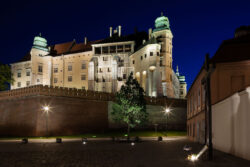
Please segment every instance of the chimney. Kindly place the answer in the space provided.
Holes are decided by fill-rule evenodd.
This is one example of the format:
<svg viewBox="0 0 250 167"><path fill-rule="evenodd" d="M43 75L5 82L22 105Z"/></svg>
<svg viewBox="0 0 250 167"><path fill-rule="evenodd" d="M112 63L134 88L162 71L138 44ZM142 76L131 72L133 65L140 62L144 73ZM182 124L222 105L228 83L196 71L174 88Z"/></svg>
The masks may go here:
<svg viewBox="0 0 250 167"><path fill-rule="evenodd" d="M84 43L86 46L87 42L87 37L85 37L84 39Z"/></svg>
<svg viewBox="0 0 250 167"><path fill-rule="evenodd" d="M121 34L121 26L119 24L118 29L118 35L120 38Z"/></svg>
<svg viewBox="0 0 250 167"><path fill-rule="evenodd" d="M152 34L152 28L149 28L148 33L149 37L148 38L150 41Z"/></svg>
<svg viewBox="0 0 250 167"><path fill-rule="evenodd" d="M108 28L110 29L110 37L112 37L112 27Z"/></svg>

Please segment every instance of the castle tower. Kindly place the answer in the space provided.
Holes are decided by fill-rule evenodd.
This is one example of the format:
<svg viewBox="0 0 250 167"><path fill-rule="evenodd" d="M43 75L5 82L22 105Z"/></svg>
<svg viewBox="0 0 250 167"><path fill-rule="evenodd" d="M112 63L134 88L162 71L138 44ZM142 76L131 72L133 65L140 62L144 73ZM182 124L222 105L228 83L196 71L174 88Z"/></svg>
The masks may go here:
<svg viewBox="0 0 250 167"><path fill-rule="evenodd" d="M31 58L31 72L32 70L31 79L31 85L37 85L41 84L46 85L51 85L52 71L52 57L48 55L49 53L48 47L47 44L47 40L41 36L41 33L40 35L35 37L34 40L32 48L30 52Z"/></svg>
<svg viewBox="0 0 250 167"><path fill-rule="evenodd" d="M185 80L185 76L184 75L180 75L178 67L178 66L177 64L176 71L176 76L178 77L180 84L180 96L179 94L180 98L185 98L187 93L187 85Z"/></svg>
<svg viewBox="0 0 250 167"><path fill-rule="evenodd" d="M174 97L174 93L172 79L172 71L173 73L172 66L172 47L173 49L172 42L173 36L171 30L170 31L170 26L168 18L162 14L162 15L155 20L155 28L153 31L152 36L156 38L159 44L161 44L160 59L160 70L162 79L162 83L163 95L166 96L170 97Z"/></svg>

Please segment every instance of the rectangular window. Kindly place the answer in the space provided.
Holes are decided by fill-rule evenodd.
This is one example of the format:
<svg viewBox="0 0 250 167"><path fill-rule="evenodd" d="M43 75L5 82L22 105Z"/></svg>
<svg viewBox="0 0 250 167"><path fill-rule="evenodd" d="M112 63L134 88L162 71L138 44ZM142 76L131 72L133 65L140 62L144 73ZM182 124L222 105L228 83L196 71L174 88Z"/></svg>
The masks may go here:
<svg viewBox="0 0 250 167"><path fill-rule="evenodd" d="M109 67L107 71L110 72L111 72L110 68Z"/></svg>
<svg viewBox="0 0 250 167"><path fill-rule="evenodd" d="M72 65L68 65L68 71L72 71Z"/></svg>
<svg viewBox="0 0 250 167"><path fill-rule="evenodd" d="M54 78L54 83L57 83L58 81L58 79L56 78Z"/></svg>
<svg viewBox="0 0 250 167"><path fill-rule="evenodd" d="M117 52L119 53L123 52L123 45L118 45L117 48Z"/></svg>
<svg viewBox="0 0 250 167"><path fill-rule="evenodd" d="M135 60L133 60L132 63L135 64Z"/></svg>
<svg viewBox="0 0 250 167"><path fill-rule="evenodd" d="M17 85L17 87L21 87L21 82L18 82Z"/></svg>
<svg viewBox="0 0 250 167"><path fill-rule="evenodd" d="M123 74L123 79L126 79L126 74Z"/></svg>
<svg viewBox="0 0 250 167"><path fill-rule="evenodd" d="M58 73L58 68L56 68L58 67L54 68L54 73Z"/></svg>
<svg viewBox="0 0 250 167"><path fill-rule="evenodd" d="M95 47L95 54L101 54L101 48L99 47Z"/></svg>
<svg viewBox="0 0 250 167"><path fill-rule="evenodd" d="M102 69L100 67L99 72L102 73Z"/></svg>
<svg viewBox="0 0 250 167"><path fill-rule="evenodd" d="M43 66L42 65L38 65L38 72L41 73L43 72Z"/></svg>
<svg viewBox="0 0 250 167"><path fill-rule="evenodd" d="M37 79L37 83L41 82L40 81L40 79Z"/></svg>
<svg viewBox="0 0 250 167"><path fill-rule="evenodd" d="M198 107L200 107L200 102L201 104L200 97L201 93L200 95L200 90L199 88L198 95Z"/></svg>
<svg viewBox="0 0 250 167"><path fill-rule="evenodd" d="M85 90L85 86L82 86L82 89Z"/></svg>
<svg viewBox="0 0 250 167"><path fill-rule="evenodd" d="M86 69L86 62L84 61L83 60L82 67L80 68L85 69Z"/></svg>
<svg viewBox="0 0 250 167"><path fill-rule="evenodd" d="M153 56L153 52L150 52L150 56Z"/></svg>
<svg viewBox="0 0 250 167"><path fill-rule="evenodd" d="M21 71L18 71L17 73L17 77L20 78L21 76Z"/></svg>
<svg viewBox="0 0 250 167"><path fill-rule="evenodd" d="M86 75L84 74L82 75L81 76L81 80L86 80Z"/></svg>
<svg viewBox="0 0 250 167"><path fill-rule="evenodd" d="M26 86L30 86L30 81L26 81Z"/></svg>
<svg viewBox="0 0 250 167"><path fill-rule="evenodd" d="M68 76L68 82L72 82L72 76Z"/></svg>
<svg viewBox="0 0 250 167"><path fill-rule="evenodd" d="M116 46L110 46L110 53L116 53Z"/></svg>
<svg viewBox="0 0 250 167"><path fill-rule="evenodd" d="M147 54L145 54L144 56L146 59L147 55Z"/></svg>
<svg viewBox="0 0 250 167"><path fill-rule="evenodd" d="M104 58L103 56L103 61L108 61L108 57L106 55Z"/></svg>
<svg viewBox="0 0 250 167"><path fill-rule="evenodd" d="M163 63L161 59L160 62L160 66L163 66Z"/></svg>
<svg viewBox="0 0 250 167"><path fill-rule="evenodd" d="M143 56L141 56L141 60L143 60Z"/></svg>
<svg viewBox="0 0 250 167"><path fill-rule="evenodd" d="M129 44L127 45L125 45L125 52L131 52L131 45Z"/></svg>
<svg viewBox="0 0 250 167"><path fill-rule="evenodd" d="M160 56L160 54L161 53L157 52L157 56Z"/></svg>
<svg viewBox="0 0 250 167"><path fill-rule="evenodd" d="M103 54L107 54L108 52L108 47L102 47L102 52Z"/></svg>
<svg viewBox="0 0 250 167"><path fill-rule="evenodd" d="M26 76L30 76L30 70L28 68L26 71Z"/></svg>

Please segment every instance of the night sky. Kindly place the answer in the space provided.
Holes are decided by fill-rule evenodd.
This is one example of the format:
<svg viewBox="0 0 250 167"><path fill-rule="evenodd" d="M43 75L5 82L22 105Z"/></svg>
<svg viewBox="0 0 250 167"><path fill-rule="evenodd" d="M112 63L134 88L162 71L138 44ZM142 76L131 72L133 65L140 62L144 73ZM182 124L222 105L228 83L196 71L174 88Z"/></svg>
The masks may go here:
<svg viewBox="0 0 250 167"><path fill-rule="evenodd" d="M234 0L236 1L224 0L213 0L205 1L201 0L197 1L191 0L166 0L162 1L156 0L145 0L141 1L137 0L128 0L124 1L120 0L114 1L103 0L101 1L97 0L79 1L70 0L66 1L60 0L48 0L38 1L30 0L14 1L10 0L5 3L1 2L0 9L0 44L1 48L0 61L3 63L12 63L18 61L31 49L33 38L41 32L44 37L48 40L49 45L71 41L75 38L78 43L83 42L85 35L90 40L102 39L109 36L109 27L122 26L122 34L126 34L133 33L136 26L139 31L148 31L148 28L153 28L155 19L163 12L170 19L170 27L174 35L173 44L173 65L174 69L177 64L179 65L180 73L185 75L189 88L200 69L203 63L205 54L208 53L212 56L216 51L223 40L233 38L234 30L241 25L250 25L250 1Z"/></svg>

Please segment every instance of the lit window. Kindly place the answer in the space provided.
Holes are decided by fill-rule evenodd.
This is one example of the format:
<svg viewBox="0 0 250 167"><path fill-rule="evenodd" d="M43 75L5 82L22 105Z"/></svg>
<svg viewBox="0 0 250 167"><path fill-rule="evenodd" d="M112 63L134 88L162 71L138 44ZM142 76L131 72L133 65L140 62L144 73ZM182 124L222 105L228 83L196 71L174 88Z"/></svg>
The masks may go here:
<svg viewBox="0 0 250 167"><path fill-rule="evenodd" d="M43 72L43 68L42 65L38 65L38 72L41 73Z"/></svg>
<svg viewBox="0 0 250 167"><path fill-rule="evenodd" d="M84 74L82 75L81 76L81 80L86 80L86 75Z"/></svg>
<svg viewBox="0 0 250 167"><path fill-rule="evenodd" d="M58 73L58 68L54 68L54 73Z"/></svg>
<svg viewBox="0 0 250 167"><path fill-rule="evenodd" d="M117 48L117 52L119 53L123 52L123 45L118 45Z"/></svg>
<svg viewBox="0 0 250 167"><path fill-rule="evenodd" d="M68 65L68 71L72 71L72 65Z"/></svg>
<svg viewBox="0 0 250 167"><path fill-rule="evenodd" d="M129 44L127 45L125 45L125 52L131 52L131 45Z"/></svg>
<svg viewBox="0 0 250 167"><path fill-rule="evenodd" d="M17 87L21 87L21 82L18 82L17 85Z"/></svg>
<svg viewBox="0 0 250 167"><path fill-rule="evenodd" d="M26 86L30 86L30 81L26 81Z"/></svg>
<svg viewBox="0 0 250 167"><path fill-rule="evenodd" d="M68 82L72 82L72 76L68 76Z"/></svg>
<svg viewBox="0 0 250 167"><path fill-rule="evenodd" d="M54 83L57 83L58 81L58 79L56 78L54 78Z"/></svg>

